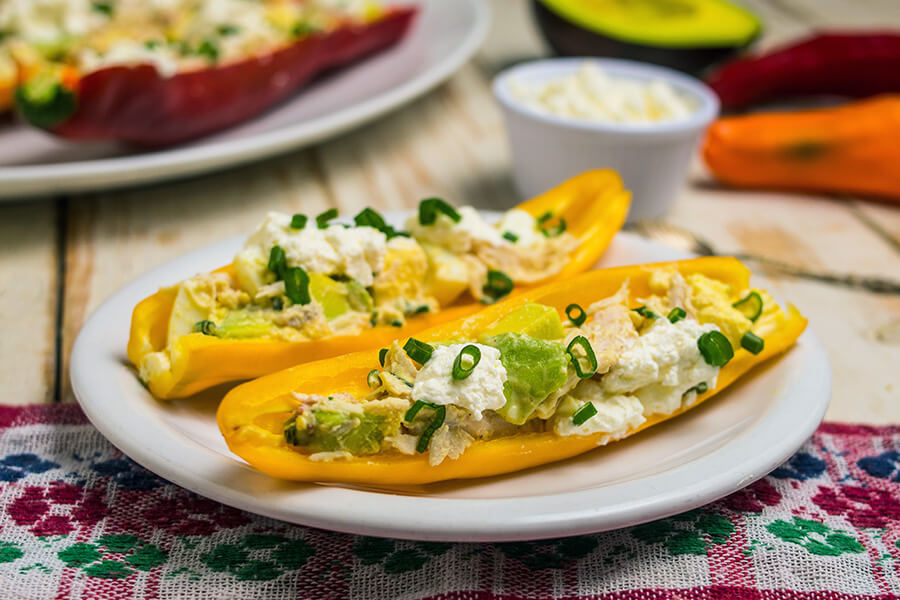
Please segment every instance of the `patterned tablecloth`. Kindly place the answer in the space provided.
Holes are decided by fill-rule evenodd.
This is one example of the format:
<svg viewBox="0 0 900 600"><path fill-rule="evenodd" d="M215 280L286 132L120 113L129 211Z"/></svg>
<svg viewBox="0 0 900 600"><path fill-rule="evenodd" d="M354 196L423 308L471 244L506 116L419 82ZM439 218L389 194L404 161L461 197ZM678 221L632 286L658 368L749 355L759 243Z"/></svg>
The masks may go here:
<svg viewBox="0 0 900 600"><path fill-rule="evenodd" d="M789 461L766 478L711 505L657 522L600 534L536 542L481 544L424 543L348 535L296 526L246 513L195 495L153 475L126 458L89 425L77 406L0 407L0 598L388 598L494 598L727 599L900 598L900 427L873 427L827 424Z"/></svg>

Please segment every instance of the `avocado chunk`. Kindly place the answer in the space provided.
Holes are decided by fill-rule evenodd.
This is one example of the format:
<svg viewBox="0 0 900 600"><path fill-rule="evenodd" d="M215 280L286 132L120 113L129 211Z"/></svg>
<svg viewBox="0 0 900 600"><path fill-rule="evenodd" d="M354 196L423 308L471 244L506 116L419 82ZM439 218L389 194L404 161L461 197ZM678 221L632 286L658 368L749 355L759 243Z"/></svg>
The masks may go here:
<svg viewBox="0 0 900 600"><path fill-rule="evenodd" d="M528 303L503 317L486 329L483 338L490 337L509 332L520 333L534 338L546 340L559 340L565 336L560 317L556 310L552 307L535 303Z"/></svg>
<svg viewBox="0 0 900 600"><path fill-rule="evenodd" d="M497 411L508 422L518 425L523 424L539 405L554 391L562 387L567 378L567 360L563 343L543 340L512 332L508 332L483 339L484 343L500 350L500 360L507 372L507 380L504 384L505 405Z"/></svg>
<svg viewBox="0 0 900 600"><path fill-rule="evenodd" d="M244 339L265 337L272 332L275 327L272 321L261 310L235 309L227 313L216 328L217 335L224 338Z"/></svg>
<svg viewBox="0 0 900 600"><path fill-rule="evenodd" d="M302 447L312 452L330 452L345 451L357 456L371 454L379 452L384 438L392 429L396 429L397 423L386 415L363 412L354 413L317 409L313 409L310 413L295 416L284 423L285 441L290 445Z"/></svg>
<svg viewBox="0 0 900 600"><path fill-rule="evenodd" d="M321 304L326 319L331 320L348 312L350 308L347 297L347 288L343 283L336 281L325 275L318 273L309 273L309 286L310 294L315 300Z"/></svg>
<svg viewBox="0 0 900 600"><path fill-rule="evenodd" d="M755 15L726 0L636 0L625 2L614 0L533 0L534 13L542 33L557 54L569 56L600 56L624 58L659 64L697 75L711 65L727 58L752 42L761 32L761 23Z"/></svg>

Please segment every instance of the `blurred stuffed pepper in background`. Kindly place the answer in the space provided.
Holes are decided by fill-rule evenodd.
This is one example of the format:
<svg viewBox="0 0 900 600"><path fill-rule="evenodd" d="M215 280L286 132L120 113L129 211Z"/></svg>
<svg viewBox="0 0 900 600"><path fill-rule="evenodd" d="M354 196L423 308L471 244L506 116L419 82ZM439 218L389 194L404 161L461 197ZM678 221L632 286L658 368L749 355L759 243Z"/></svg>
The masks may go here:
<svg viewBox="0 0 900 600"><path fill-rule="evenodd" d="M0 5L0 108L14 101L19 112L31 124L70 139L113 140L144 146L167 146L213 132L250 118L298 90L317 74L397 43L408 29L416 13L415 7L390 7L369 0L339 1L331 0L7 0Z"/></svg>

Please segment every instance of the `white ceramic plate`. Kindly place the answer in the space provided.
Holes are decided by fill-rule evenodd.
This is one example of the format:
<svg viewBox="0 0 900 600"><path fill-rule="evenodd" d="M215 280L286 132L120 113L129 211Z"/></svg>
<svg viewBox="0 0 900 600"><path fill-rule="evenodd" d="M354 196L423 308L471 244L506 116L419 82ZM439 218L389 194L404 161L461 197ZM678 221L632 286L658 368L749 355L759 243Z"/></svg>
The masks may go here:
<svg viewBox="0 0 900 600"><path fill-rule="evenodd" d="M474 54L486 35L490 22L489 4L483 0L417 0L421 10L412 28L397 45L345 68L309 86L288 101L248 122L188 144L165 150L141 152L106 143L68 143L32 128L17 124L0 124L0 199L94 190L192 175L267 157L319 141L374 119L430 90L455 72ZM394 0L409 4L413 0Z"/></svg>
<svg viewBox="0 0 900 600"><path fill-rule="evenodd" d="M636 524L688 510L740 489L771 471L788 457L809 437L822 419L830 396L830 369L823 347L809 330L785 356L762 367L739 384L684 415L629 438L574 459L505 476L391 491L282 482L259 473L230 453L216 427L214 411L222 390L200 397L168 403L157 401L140 385L124 354L132 306L159 287L228 263L243 241L238 237L191 253L147 274L117 292L92 315L77 338L72 355L71 377L75 394L93 424L123 452L153 472L195 492L233 506L294 523L355 533L427 540L484 541L532 539L588 533ZM600 264L608 266L684 258L682 254L627 233L619 233Z"/></svg>

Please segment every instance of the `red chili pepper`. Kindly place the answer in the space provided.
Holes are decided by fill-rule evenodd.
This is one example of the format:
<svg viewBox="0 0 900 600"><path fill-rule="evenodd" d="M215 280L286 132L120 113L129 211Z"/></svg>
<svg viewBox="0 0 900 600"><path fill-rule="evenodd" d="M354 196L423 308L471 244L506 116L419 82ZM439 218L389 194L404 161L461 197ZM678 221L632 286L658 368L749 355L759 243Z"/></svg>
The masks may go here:
<svg viewBox="0 0 900 600"><path fill-rule="evenodd" d="M83 140L115 140L142 146L166 146L201 136L225 128L254 116L294 93L317 74L392 45L404 35L418 10L413 7L396 7L376 21L365 24L349 24L324 33L315 33L272 53L216 67L180 73L165 78L150 64L108 67L83 75L75 85L57 85L44 91L36 103L33 94L18 93L18 106L26 120L65 138Z"/></svg>
<svg viewBox="0 0 900 600"><path fill-rule="evenodd" d="M863 97L890 92L900 92L900 34L887 32L835 33L820 34L793 45L781 48L765 55L738 59L727 64L708 77L707 82L716 91L724 108L732 109L781 97L820 95L838 95L852 97Z"/></svg>

